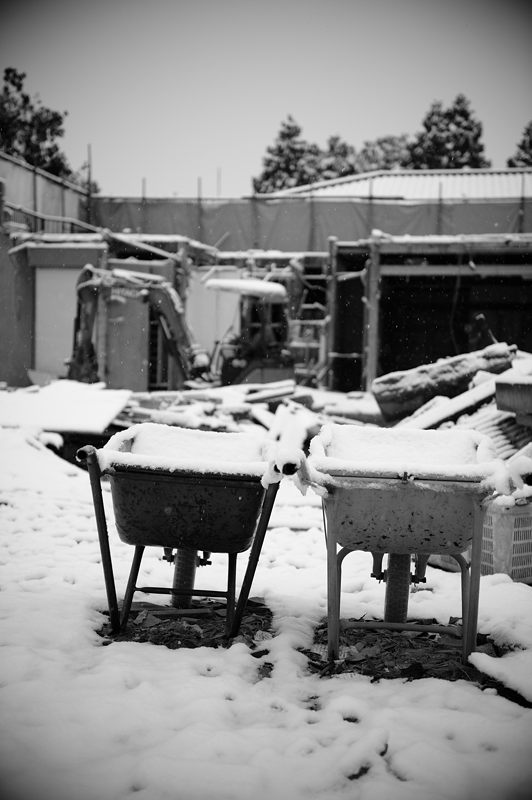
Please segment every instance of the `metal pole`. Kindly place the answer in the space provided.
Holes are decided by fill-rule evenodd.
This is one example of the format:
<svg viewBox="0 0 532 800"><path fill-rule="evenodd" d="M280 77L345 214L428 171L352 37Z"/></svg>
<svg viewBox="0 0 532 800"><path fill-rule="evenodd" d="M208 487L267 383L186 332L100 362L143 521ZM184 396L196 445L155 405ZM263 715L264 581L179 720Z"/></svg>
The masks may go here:
<svg viewBox="0 0 532 800"><path fill-rule="evenodd" d="M38 229L39 224L37 215L38 213L37 187L37 168L32 166L32 180L33 202L33 210L35 214L33 225L33 229L35 233Z"/></svg>
<svg viewBox="0 0 532 800"><path fill-rule="evenodd" d="M140 231L141 233L146 231L146 209L146 178L143 176L141 184L141 208Z"/></svg>
<svg viewBox="0 0 532 800"><path fill-rule="evenodd" d="M439 184L438 193L437 217L436 224L436 231L437 235L441 235L443 228L443 206L442 187L442 183L440 180Z"/></svg>
<svg viewBox="0 0 532 800"><path fill-rule="evenodd" d="M202 197L202 181L201 177L197 177L197 201L198 221L197 225L198 231L198 239L201 243L204 241L203 230L203 220Z"/></svg>
<svg viewBox="0 0 532 800"><path fill-rule="evenodd" d="M369 186L368 209L368 221L367 223L368 227L367 236L371 237L374 226L374 214L373 191L373 178L369 178Z"/></svg>
<svg viewBox="0 0 532 800"><path fill-rule="evenodd" d="M260 245L260 215L257 197L255 193L250 199L252 216L252 243L251 245L252 249L259 249Z"/></svg>
<svg viewBox="0 0 532 800"><path fill-rule="evenodd" d="M524 232L525 206L525 175L523 172L521 179L521 195L519 208L518 212L518 216L517 231L520 234Z"/></svg>
<svg viewBox="0 0 532 800"><path fill-rule="evenodd" d="M88 144L87 149L88 156L87 157L87 222L92 225L92 153L91 146L92 145Z"/></svg>
<svg viewBox="0 0 532 800"><path fill-rule="evenodd" d="M316 249L316 216L315 209L314 198L311 193L308 200L309 204L309 222L310 226L309 235L309 251L312 252Z"/></svg>
<svg viewBox="0 0 532 800"><path fill-rule="evenodd" d="M66 215L65 204L65 182L62 178L60 186L60 200L61 216L63 219ZM63 221L61 224L61 232L64 233L65 231L65 224ZM72 231L72 225L71 227L71 233Z"/></svg>

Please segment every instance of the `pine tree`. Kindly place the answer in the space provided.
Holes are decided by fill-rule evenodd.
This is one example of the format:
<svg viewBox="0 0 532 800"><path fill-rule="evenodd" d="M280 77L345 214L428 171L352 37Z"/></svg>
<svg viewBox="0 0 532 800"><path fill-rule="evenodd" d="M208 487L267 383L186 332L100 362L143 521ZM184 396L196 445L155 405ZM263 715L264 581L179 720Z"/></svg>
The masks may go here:
<svg viewBox="0 0 532 800"><path fill-rule="evenodd" d="M517 148L515 154L507 160L507 166L511 168L514 167L532 167L532 119L524 129L521 141L517 144Z"/></svg>
<svg viewBox="0 0 532 800"><path fill-rule="evenodd" d="M257 177L253 178L253 190L257 193L269 193L314 182L320 178L319 163L321 152L317 145L309 143L301 137L302 130L290 114L286 120L282 122L280 130L273 145L267 147L266 154L263 160L263 172Z"/></svg>
<svg viewBox="0 0 532 800"><path fill-rule="evenodd" d="M341 139L337 134L328 138L326 150L322 152L319 161L319 180L328 180L355 174L358 170L356 164L357 155L354 148L350 145Z"/></svg>
<svg viewBox="0 0 532 800"><path fill-rule="evenodd" d="M9 155L17 157L58 177L68 178L72 175L72 171L64 154L55 141L64 135L63 125L67 112L60 113L44 106L38 96L33 101L24 90L25 74L11 67L4 69L4 84L0 97L0 149Z"/></svg>
<svg viewBox="0 0 532 800"><path fill-rule="evenodd" d="M380 137L373 141L365 141L362 148L357 155L356 160L356 172L364 172L376 170L392 170L400 167L408 155L407 145L409 140L405 134L398 136L391 135Z"/></svg>
<svg viewBox="0 0 532 800"><path fill-rule="evenodd" d="M489 167L491 163L484 158L484 146L481 141L482 131L482 124L475 119L470 109L468 99L460 93L449 108L444 109L441 102L434 102L423 121L423 129L408 146L408 154L401 166L412 169L456 169Z"/></svg>

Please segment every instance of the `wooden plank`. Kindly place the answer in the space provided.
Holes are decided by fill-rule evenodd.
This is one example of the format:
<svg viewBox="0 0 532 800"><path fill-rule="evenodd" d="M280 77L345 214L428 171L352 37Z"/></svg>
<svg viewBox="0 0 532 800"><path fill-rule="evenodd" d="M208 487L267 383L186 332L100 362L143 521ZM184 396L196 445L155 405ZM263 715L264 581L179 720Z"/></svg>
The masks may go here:
<svg viewBox="0 0 532 800"><path fill-rule="evenodd" d="M495 395L495 380L489 380L453 398L449 399L444 403L419 414L405 419L398 423L401 427L424 429L435 428L444 422L452 420L465 413L472 411Z"/></svg>

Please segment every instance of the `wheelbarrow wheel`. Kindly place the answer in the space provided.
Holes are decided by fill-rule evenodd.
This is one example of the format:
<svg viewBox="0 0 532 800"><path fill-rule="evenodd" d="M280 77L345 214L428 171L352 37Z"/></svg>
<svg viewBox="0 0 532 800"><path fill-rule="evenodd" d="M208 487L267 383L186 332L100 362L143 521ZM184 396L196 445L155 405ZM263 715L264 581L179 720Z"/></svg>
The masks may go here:
<svg viewBox="0 0 532 800"><path fill-rule="evenodd" d="M411 558L409 554L395 554L393 553L388 555L386 578L384 620L387 622L402 623L406 622L407 618L411 576L410 571Z"/></svg>
<svg viewBox="0 0 532 800"><path fill-rule="evenodd" d="M190 592L194 589L196 569L198 561L197 555L197 551L189 548L178 548L174 560L174 574L172 600L172 606L175 608L190 608L192 597L193 596L179 593L186 592Z"/></svg>

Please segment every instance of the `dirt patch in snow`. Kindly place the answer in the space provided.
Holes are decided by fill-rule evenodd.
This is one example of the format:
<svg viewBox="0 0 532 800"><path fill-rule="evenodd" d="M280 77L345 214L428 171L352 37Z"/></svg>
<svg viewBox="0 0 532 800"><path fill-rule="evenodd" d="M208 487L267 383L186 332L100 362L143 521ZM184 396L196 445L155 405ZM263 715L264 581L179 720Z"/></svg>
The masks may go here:
<svg viewBox="0 0 532 800"><path fill-rule="evenodd" d="M244 642L254 650L261 641L273 638L270 631L272 620L272 612L259 601L252 601L243 616L239 635L231 640L227 639L225 628L225 608L222 603L207 602L192 602L190 608L179 609L147 603L134 603L126 629L118 635L112 636L108 623L99 632L106 644L119 641L149 642L156 645L162 645L171 649L204 647L224 647L237 641Z"/></svg>
<svg viewBox="0 0 532 800"><path fill-rule="evenodd" d="M524 699L498 682L478 671L473 665L462 663L460 638L447 633L431 633L424 631L397 631L356 627L356 620L343 619L341 623L339 659L332 662L327 659L327 621L325 617L316 628L312 647L299 649L307 657L308 671L323 678L354 674L369 676L373 682L385 679L415 680L425 678L437 678L448 681L467 680L484 689L493 689L506 698L525 706L531 706ZM106 646L118 641L147 642L172 649L204 647L227 647L236 642L244 642L258 662L258 678L267 678L275 667L269 659L269 641L275 634L272 630L272 612L257 598L243 615L239 636L228 640L225 631L225 609L222 604L210 601L194 601L189 609L178 609L147 603L134 603L126 630L112 637L108 623L99 632ZM478 635L477 649L495 657L501 657L507 650L497 646L486 636ZM435 624L436 620L421 620L421 624Z"/></svg>
<svg viewBox="0 0 532 800"><path fill-rule="evenodd" d="M449 681L464 680L474 683L481 689L491 689L510 700L526 707L532 706L516 692L481 672L472 665L463 663L461 639L450 633L435 633L423 631L359 628L356 619L341 619L339 659L329 662L327 655L327 622L326 618L316 627L313 646L303 651L307 657L309 670L323 677L338 675L360 674L370 677L372 682L384 679L403 679L409 681L425 678L436 678ZM476 650L494 657L501 657L511 649L498 646L487 636L478 634ZM436 625L436 619L419 620L420 625Z"/></svg>

